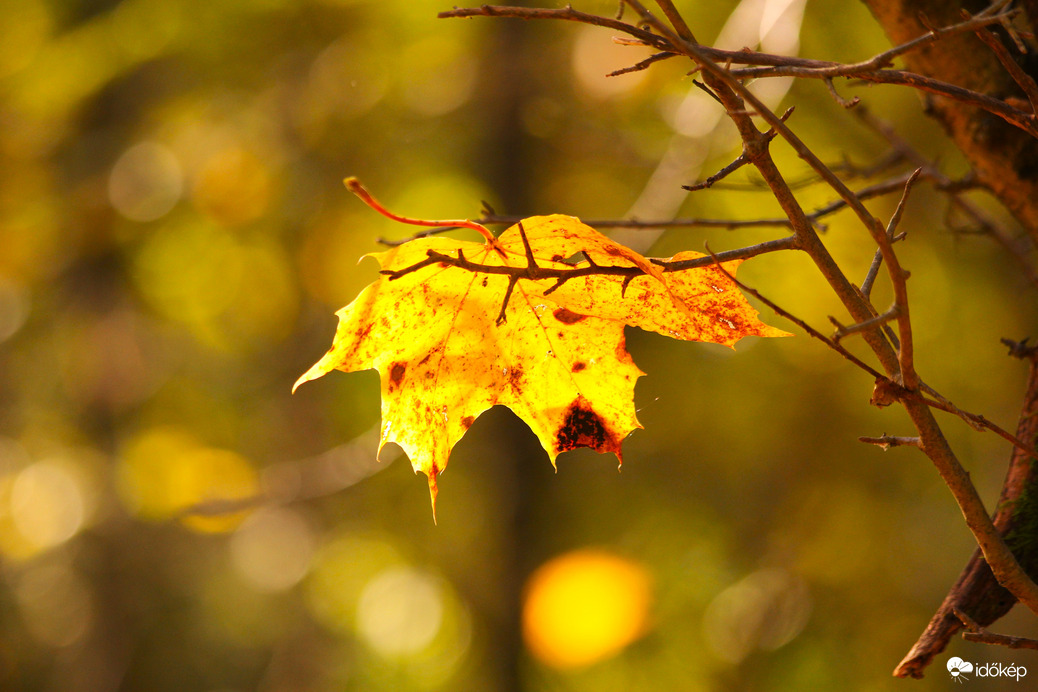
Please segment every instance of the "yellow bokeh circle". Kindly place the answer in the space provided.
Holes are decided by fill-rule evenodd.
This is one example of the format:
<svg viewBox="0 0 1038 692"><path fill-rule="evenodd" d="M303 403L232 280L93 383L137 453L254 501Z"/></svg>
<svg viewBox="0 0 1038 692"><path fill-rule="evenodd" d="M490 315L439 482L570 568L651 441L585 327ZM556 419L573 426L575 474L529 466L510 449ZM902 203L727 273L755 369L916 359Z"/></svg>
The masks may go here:
<svg viewBox="0 0 1038 692"><path fill-rule="evenodd" d="M545 563L532 574L527 583L522 618L524 640L531 653L543 663L558 668L574 668L589 665L614 655L646 632L652 598L652 578L645 567L633 561L602 550L584 549L564 554Z"/></svg>

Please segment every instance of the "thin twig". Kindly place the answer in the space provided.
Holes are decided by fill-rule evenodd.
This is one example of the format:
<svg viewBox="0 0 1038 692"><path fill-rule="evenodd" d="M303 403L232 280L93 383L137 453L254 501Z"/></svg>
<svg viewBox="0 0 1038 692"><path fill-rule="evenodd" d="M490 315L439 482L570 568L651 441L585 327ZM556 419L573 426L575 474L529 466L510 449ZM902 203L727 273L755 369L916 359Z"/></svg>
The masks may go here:
<svg viewBox="0 0 1038 692"><path fill-rule="evenodd" d="M661 51L646 58L631 66L615 70L607 74L608 77L613 77L644 70L655 63L669 58L678 56L678 53L665 51Z"/></svg>
<svg viewBox="0 0 1038 692"><path fill-rule="evenodd" d="M494 245L494 236L487 228L480 224L467 219L447 220L426 220L403 216L390 211L374 198L356 177L348 177L343 181L348 190L357 196L370 207L386 217L401 223L420 226L446 228L466 227L478 231L486 240L489 244Z"/></svg>
<svg viewBox="0 0 1038 692"><path fill-rule="evenodd" d="M716 183L750 162L746 152L742 152L733 162L727 165L716 173L710 176L706 180L690 185L683 185L682 188L689 191L696 191L712 187ZM783 121L787 120L794 110L791 106L780 116ZM770 130L763 135L767 141L771 141L777 134L774 130Z"/></svg>
<svg viewBox="0 0 1038 692"><path fill-rule="evenodd" d="M893 241L897 227L899 224L904 212L908 197L915 182L919 177L923 170L921 167L917 167L910 175L906 181L902 195L894 212L888 223L886 230L886 235L889 241Z"/></svg>
<svg viewBox="0 0 1038 692"><path fill-rule="evenodd" d="M519 279L519 277L515 275L510 275L509 280L499 313L496 319L496 325L499 326L506 322L506 311L510 298Z"/></svg>
<svg viewBox="0 0 1038 692"><path fill-rule="evenodd" d="M1002 646L1012 649L1027 649L1038 650L1038 640L1029 638L998 634L990 632L980 625L966 613L958 608L953 608L952 612L963 624L967 631L962 633L963 639L968 641Z"/></svg>
<svg viewBox="0 0 1038 692"><path fill-rule="evenodd" d="M896 305L885 312L870 319L847 326L840 324L834 317L830 316L829 319L837 328L832 337L835 342L839 342L843 338L850 335L874 329L884 324L897 318L899 313Z"/></svg>
<svg viewBox="0 0 1038 692"><path fill-rule="evenodd" d="M885 434L879 437L872 437L862 436L858 438L858 441L868 444L879 446L884 452L891 448L901 446L913 446L919 448L923 447L919 437L889 436Z"/></svg>
<svg viewBox="0 0 1038 692"><path fill-rule="evenodd" d="M905 182L903 193L893 215L887 225L886 236L891 244L905 238L905 234L896 234L896 230L903 213L911 187L922 172L921 166L911 173ZM862 293L867 296L871 295L871 290L882 264L883 254L878 248L861 287Z"/></svg>
<svg viewBox="0 0 1038 692"><path fill-rule="evenodd" d="M788 237L767 241L751 246L720 252L714 255L679 261L649 260L662 267L664 272L682 271L714 264L716 259L725 262L736 260L745 259L772 252L794 249L799 249L799 243L795 236Z"/></svg>
<svg viewBox="0 0 1038 692"><path fill-rule="evenodd" d="M828 163L829 169L843 174L845 180L873 178L886 171L896 167L905 161L905 154L897 148L892 148L869 165L859 165L850 160L844 155L843 161ZM770 191L765 181L752 179L741 183L729 182L713 185L718 189L755 192ZM815 173L811 172L797 179L787 179L787 186L794 190L816 185L823 182ZM949 181L948 185L955 184L961 189L968 189L979 185L974 181ZM884 184L888 187L885 192L892 191L897 188L892 179ZM864 189L857 192L859 197L870 194ZM896 179L903 183L904 177ZM838 200L842 208L842 200ZM924 177L928 177L925 170Z"/></svg>
<svg viewBox="0 0 1038 692"><path fill-rule="evenodd" d="M895 363L890 361L893 356L883 338L864 335L886 369L903 379L902 363L912 364L911 333L904 280L906 276L886 239L883 226L864 206L862 202L803 142L788 126L728 70L717 65L692 44L681 42L680 47L716 81L723 84L735 95L750 106L791 145L798 155L809 164L855 213L880 247L892 278L898 276L901 284L894 287L900 306L899 328L909 338L909 344L901 344ZM758 157L754 163L771 186L776 198L790 217L803 248L813 257L831 285L859 322L877 314L874 309L855 288L847 285L846 278L816 237L810 224L785 184L761 140L761 135L750 121L739 113L734 103L725 105L744 138L744 147L756 147ZM906 385L915 388L918 379L913 371ZM1038 585L1033 599L1038 610ZM636 0L628 0L632 6L641 6ZM671 41L681 41L677 37L671 36ZM991 529L991 537L998 535Z"/></svg>
<svg viewBox="0 0 1038 692"><path fill-rule="evenodd" d="M950 413L960 418L976 430L989 430L1009 442L1015 447L1034 458L1038 460L1038 452L1034 447L1030 446L1016 436L991 421L983 415L969 412L962 409L943 397L938 400L934 400L918 394L914 397L929 407Z"/></svg>
<svg viewBox="0 0 1038 692"><path fill-rule="evenodd" d="M1000 23L1003 29L1013 42L1018 51L1024 55L1028 54L1028 49L1021 36L1024 32L1018 31L1012 24L1008 18L1004 18ZM1030 34L1029 38L1034 38L1034 34Z"/></svg>
<svg viewBox="0 0 1038 692"><path fill-rule="evenodd" d="M872 289L882 263L882 254L877 250L875 254L861 286L861 293L870 298ZM907 236L904 232L893 237L891 241L896 242L902 240Z"/></svg>
<svg viewBox="0 0 1038 692"><path fill-rule="evenodd" d="M831 77L824 78L824 82L831 96L838 104L847 109L857 106L860 102L860 98L856 96L849 100L842 97L837 91Z"/></svg>
<svg viewBox="0 0 1038 692"><path fill-rule="evenodd" d="M983 27L1000 23L1004 18L1012 16L1013 12L991 15L982 13L966 18L960 23L941 28L932 28L925 34L858 63L834 65L816 70L816 77L860 76L861 73L879 70L892 65L894 58L952 35L976 30Z"/></svg>
<svg viewBox="0 0 1038 692"><path fill-rule="evenodd" d="M537 268L537 266L533 251L525 231L522 221L519 221L517 225L521 239L523 244L528 267L533 268Z"/></svg>
<svg viewBox="0 0 1038 692"><path fill-rule="evenodd" d="M887 180L864 187L851 193L860 201L884 195L902 189L911 174L903 174ZM845 198L836 199L808 214L810 219L817 219L831 214L847 207L849 203Z"/></svg>
<svg viewBox="0 0 1038 692"><path fill-rule="evenodd" d="M736 159L706 179L690 185L683 185L682 188L692 192L710 188L716 183L750 162L744 153L741 153Z"/></svg>

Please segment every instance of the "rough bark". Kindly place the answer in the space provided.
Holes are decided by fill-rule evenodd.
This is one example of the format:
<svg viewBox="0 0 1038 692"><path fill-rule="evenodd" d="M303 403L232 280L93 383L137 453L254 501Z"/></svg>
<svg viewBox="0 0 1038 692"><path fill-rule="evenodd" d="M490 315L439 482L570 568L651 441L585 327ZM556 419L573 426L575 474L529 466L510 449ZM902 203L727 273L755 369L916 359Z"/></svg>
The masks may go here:
<svg viewBox="0 0 1038 692"><path fill-rule="evenodd" d="M988 113L939 96L925 95L926 111L944 126L951 138L971 163L980 181L994 193L1025 229L1034 243L1038 243L1038 140L1019 129ZM992 51L973 34L965 34L936 42L902 57L909 70L1003 99L1019 99L1026 104L1023 92L1008 74ZM924 17L931 26L946 26L962 19L961 10L976 14L991 3L982 0L864 0L893 43L900 44L924 34L928 30L920 18ZM1026 73L1038 78L1038 51L1032 49L1022 56L1010 42L1003 41ZM1024 15L1021 20L1032 32L1038 18L1038 0L1019 3Z"/></svg>

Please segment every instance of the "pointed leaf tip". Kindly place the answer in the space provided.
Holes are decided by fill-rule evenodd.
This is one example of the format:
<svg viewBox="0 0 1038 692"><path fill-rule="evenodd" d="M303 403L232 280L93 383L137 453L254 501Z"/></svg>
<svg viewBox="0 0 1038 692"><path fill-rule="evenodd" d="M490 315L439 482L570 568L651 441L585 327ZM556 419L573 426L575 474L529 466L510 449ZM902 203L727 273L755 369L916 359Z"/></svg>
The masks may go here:
<svg viewBox="0 0 1038 692"><path fill-rule="evenodd" d="M293 395L297 389L304 383L317 379L328 373L334 366L328 366L326 362L329 359L327 355L316 363L302 375L297 379L292 388Z"/></svg>
<svg viewBox="0 0 1038 692"><path fill-rule="evenodd" d="M436 503L438 493L437 478L438 472L434 467L427 475L429 488L433 519L435 525L437 524Z"/></svg>
<svg viewBox="0 0 1038 692"><path fill-rule="evenodd" d="M313 378L308 377L310 371L306 371L308 372L300 376L292 386L292 394L294 394L299 387L304 383L309 381Z"/></svg>

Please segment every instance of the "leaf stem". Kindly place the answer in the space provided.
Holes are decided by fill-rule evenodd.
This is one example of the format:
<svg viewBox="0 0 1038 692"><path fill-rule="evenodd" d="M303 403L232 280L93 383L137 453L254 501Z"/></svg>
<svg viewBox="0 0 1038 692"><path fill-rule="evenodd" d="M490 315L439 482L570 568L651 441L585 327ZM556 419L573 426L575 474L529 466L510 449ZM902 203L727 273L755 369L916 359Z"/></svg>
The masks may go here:
<svg viewBox="0 0 1038 692"><path fill-rule="evenodd" d="M488 245L495 245L494 235L484 226L476 222L467 219L447 220L427 220L401 216L390 211L374 198L356 177L346 177L344 183L347 189L358 197L370 207L384 216L398 222L413 225L429 227L463 227L477 230L486 240Z"/></svg>

